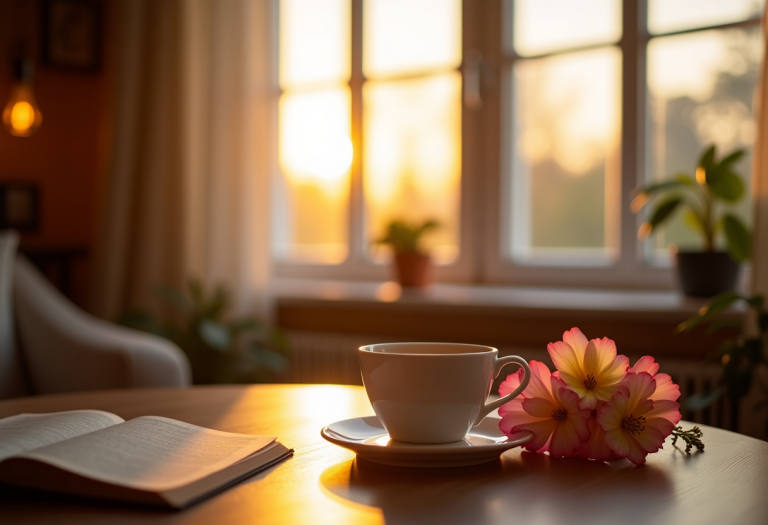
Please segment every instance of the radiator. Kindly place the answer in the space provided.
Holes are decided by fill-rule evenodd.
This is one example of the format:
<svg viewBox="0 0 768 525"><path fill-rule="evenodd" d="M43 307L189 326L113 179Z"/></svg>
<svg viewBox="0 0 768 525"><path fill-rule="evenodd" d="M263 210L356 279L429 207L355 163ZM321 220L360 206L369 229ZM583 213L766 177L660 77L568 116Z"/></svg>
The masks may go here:
<svg viewBox="0 0 768 525"><path fill-rule="evenodd" d="M406 338L381 337L346 334L316 333L291 330L288 334L291 345L291 369L285 380L292 383L323 383L362 385L356 348L369 344L410 340ZM660 371L669 374L680 387L682 403L689 395L706 390L717 384L720 372L717 366L704 367L701 361L666 359L659 359ZM730 410L726 400L722 398L706 409L694 412L681 407L683 418L688 421L729 429L731 425ZM765 427L766 410L755 414L752 409L757 396L747 396L740 409L740 432L762 438ZM554 371L552 363L545 349L535 349L499 347L500 355L518 355L526 359L543 361ZM511 366L508 372L504 370L494 384L493 393L497 392L498 384L515 369ZM629 356L631 365L641 356Z"/></svg>

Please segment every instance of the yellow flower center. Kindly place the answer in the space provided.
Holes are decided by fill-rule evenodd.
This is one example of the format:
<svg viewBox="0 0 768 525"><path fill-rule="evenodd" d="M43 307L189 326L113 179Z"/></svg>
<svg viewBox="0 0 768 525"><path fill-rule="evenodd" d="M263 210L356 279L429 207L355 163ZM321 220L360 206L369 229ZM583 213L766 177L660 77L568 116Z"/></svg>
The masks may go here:
<svg viewBox="0 0 768 525"><path fill-rule="evenodd" d="M567 415L566 411L559 407L552 411L551 417L557 421L560 421L565 419Z"/></svg>
<svg viewBox="0 0 768 525"><path fill-rule="evenodd" d="M636 418L632 414L622 420L621 424L622 428L628 431L634 435L639 434L645 430L645 424L646 420L643 416Z"/></svg>
<svg viewBox="0 0 768 525"><path fill-rule="evenodd" d="M597 384L597 382L595 379L593 374L588 374L586 379L583 382L584 386L589 390L591 390L595 388Z"/></svg>

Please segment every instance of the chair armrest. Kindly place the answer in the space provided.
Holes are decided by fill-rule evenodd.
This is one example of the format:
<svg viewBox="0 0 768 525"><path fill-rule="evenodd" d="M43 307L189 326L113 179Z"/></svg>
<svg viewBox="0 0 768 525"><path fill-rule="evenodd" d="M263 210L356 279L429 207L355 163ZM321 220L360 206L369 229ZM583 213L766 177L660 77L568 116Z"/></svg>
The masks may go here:
<svg viewBox="0 0 768 525"><path fill-rule="evenodd" d="M77 308L64 298L27 260L19 256L14 267L14 304L20 344L35 392L41 394L85 390L143 387L184 387L190 384L190 367L186 356L172 343L159 337L112 324L92 316Z"/></svg>

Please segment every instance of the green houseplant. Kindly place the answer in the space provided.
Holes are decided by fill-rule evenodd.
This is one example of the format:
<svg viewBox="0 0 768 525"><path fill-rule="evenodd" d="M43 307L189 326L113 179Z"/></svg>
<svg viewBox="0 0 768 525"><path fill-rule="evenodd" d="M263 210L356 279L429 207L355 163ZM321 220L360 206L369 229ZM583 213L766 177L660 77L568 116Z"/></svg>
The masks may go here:
<svg viewBox="0 0 768 525"><path fill-rule="evenodd" d="M686 222L702 236L703 251L679 251L676 256L679 277L684 293L696 296L712 296L734 289L738 277L739 263L749 259L751 248L751 235L748 229L737 216L722 209L722 205L735 204L744 196L744 185L740 177L734 171L734 165L744 156L744 150L736 150L719 160L716 157L716 149L713 144L701 156L694 176L684 173L678 174L670 180L639 188L632 204L632 210L636 213L653 200L654 206L647 221L642 224L639 231L639 238L645 239L664 224L680 209L684 209ZM716 251L716 235L722 231L726 240L727 252Z"/></svg>
<svg viewBox="0 0 768 525"><path fill-rule="evenodd" d="M702 410L724 395L730 404L732 430L738 431L739 409L742 400L754 386L760 389L764 397L754 406L755 410L768 407L768 386L760 381L759 370L768 366L768 356L766 350L768 343L768 310L761 295L745 296L732 292L726 292L715 297L706 303L697 314L678 326L678 332L688 332L705 323L710 323L706 333L712 335L723 330L737 330L737 334L722 341L714 352L707 356L707 363L712 364L717 363L721 368L721 376L718 384L711 389L691 396L686 401L686 407L690 410ZM737 320L719 318L721 314L734 304L744 304L748 310L747 323ZM768 438L768 420L763 434Z"/></svg>
<svg viewBox="0 0 768 525"><path fill-rule="evenodd" d="M388 224L385 234L376 240L375 244L388 246L393 250L396 276L402 287L423 287L430 283L431 277L431 263L429 254L423 245L423 238L426 234L440 228L439 223L429 219L419 223L411 223L401 220L393 220Z"/></svg>
<svg viewBox="0 0 768 525"><path fill-rule="evenodd" d="M286 357L288 345L283 334L254 317L231 318L228 314L231 301L227 289L220 285L208 291L197 279L190 279L183 291L168 287L158 287L155 291L156 297L165 305L170 307L171 315L166 318L161 318L145 311L134 310L125 313L116 321L125 326L149 332L171 340L185 352L191 363L194 384L229 383L246 383L267 381L286 372L289 365Z"/></svg>

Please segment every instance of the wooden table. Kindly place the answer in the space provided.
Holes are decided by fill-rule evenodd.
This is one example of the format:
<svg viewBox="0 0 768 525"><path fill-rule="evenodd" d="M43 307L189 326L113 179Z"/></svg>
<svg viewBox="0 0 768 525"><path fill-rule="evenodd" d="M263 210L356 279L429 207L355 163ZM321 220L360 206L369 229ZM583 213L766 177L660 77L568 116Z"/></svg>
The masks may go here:
<svg viewBox="0 0 768 525"><path fill-rule="evenodd" d="M565 523L604 524L768 524L768 443L719 429L704 427L706 451L689 455L667 443L661 452L649 456L646 467L634 467L624 459L610 464L579 460L560 460L515 449L505 453L500 461L470 468L422 470L385 467L356 460L352 453L324 441L320 436L321 427L337 420L373 414L361 387L268 385L246 387L200 387L184 390L124 390L24 398L0 402L0 418L23 412L42 412L89 408L111 411L127 419L150 414L165 416L224 431L273 435L296 450L294 457L186 511L174 512L80 500L1 487L0 492L0 524L52 523L95 524L148 523L251 524L355 524L376 523L399 524Z"/></svg>

